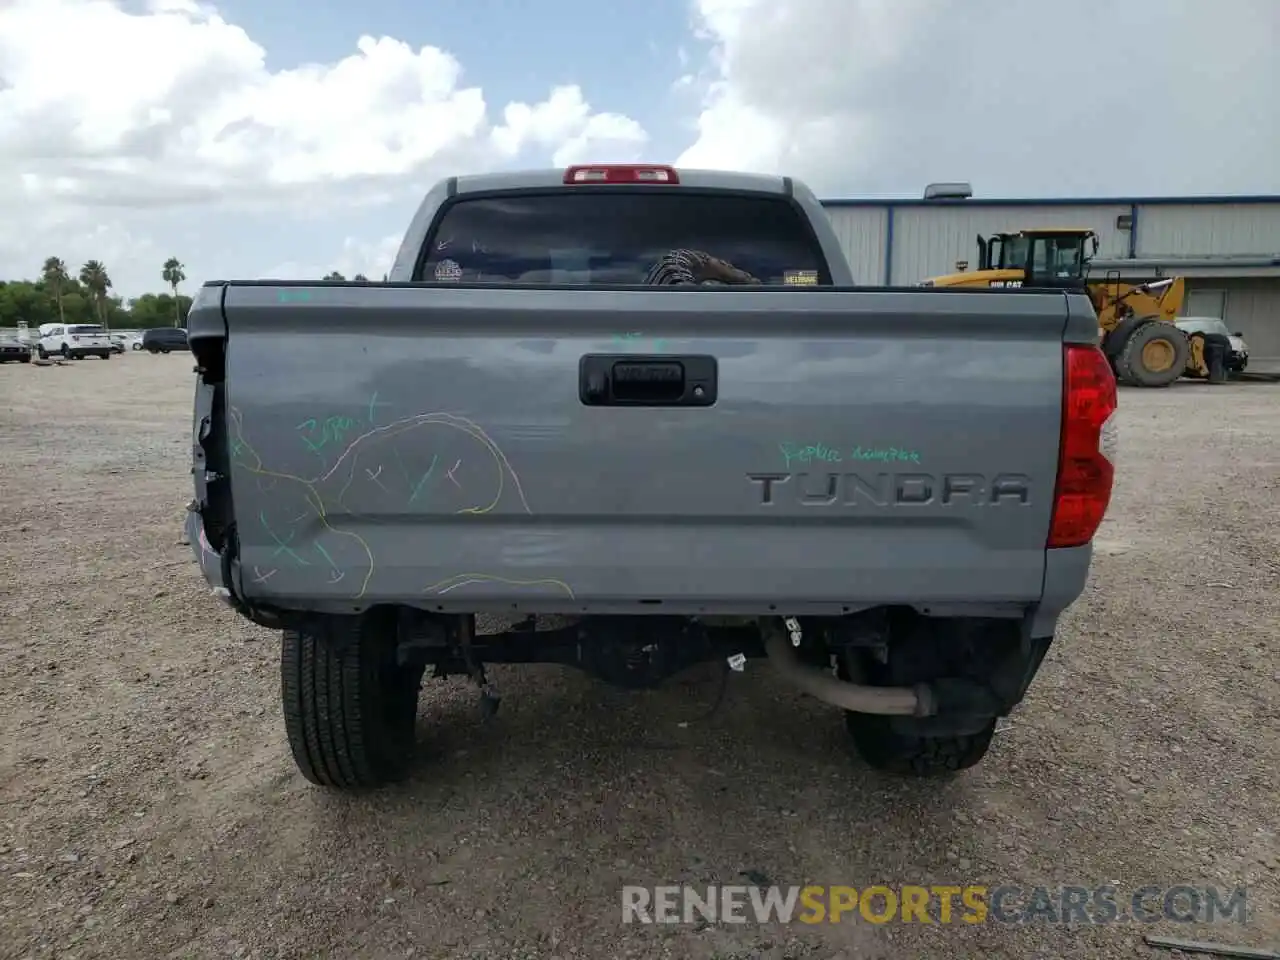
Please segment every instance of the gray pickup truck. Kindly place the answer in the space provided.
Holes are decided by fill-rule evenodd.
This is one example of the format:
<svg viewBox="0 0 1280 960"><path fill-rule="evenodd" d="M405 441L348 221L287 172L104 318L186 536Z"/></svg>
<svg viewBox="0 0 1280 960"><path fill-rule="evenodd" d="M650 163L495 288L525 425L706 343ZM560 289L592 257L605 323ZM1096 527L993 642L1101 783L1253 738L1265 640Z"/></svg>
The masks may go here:
<svg viewBox="0 0 1280 960"><path fill-rule="evenodd" d="M825 212L809 189L788 178L607 165L447 179L421 202L386 282L217 282L204 284L189 315L189 341L197 362L193 441L195 495L186 528L208 583L240 615L283 634L282 693L286 732L300 772L316 784L347 789L401 779L412 769L418 697L425 673L472 677L483 708L497 708L485 664L551 662L573 665L622 687L648 687L697 663L720 662L727 674L760 657L797 689L841 708L857 749L873 768L922 775L968 768L987 752L996 721L1020 702L1050 645L1059 616L1084 590L1094 534L1110 502L1114 378L1096 343L1096 316L1082 293L857 288ZM476 614L503 615L513 627L476 633Z"/></svg>

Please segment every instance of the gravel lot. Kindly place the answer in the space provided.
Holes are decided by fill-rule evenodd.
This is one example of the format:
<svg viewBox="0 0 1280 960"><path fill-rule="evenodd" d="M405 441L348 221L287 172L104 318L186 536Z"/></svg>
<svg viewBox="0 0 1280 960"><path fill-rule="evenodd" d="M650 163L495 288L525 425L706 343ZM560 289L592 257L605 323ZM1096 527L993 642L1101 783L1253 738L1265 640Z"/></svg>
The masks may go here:
<svg viewBox="0 0 1280 960"><path fill-rule="evenodd" d="M190 356L133 355L56 367L0 366L0 956L9 957L714 958L1126 957L1165 954L1140 945L1146 925L885 925L641 927L619 923L622 883L872 883L1115 884L1123 891L1189 882L1249 886L1250 925L1156 925L1166 935L1280 947L1280 387L1255 383L1122 392L1121 474L1087 594L1072 611L1032 691L982 766L940 786L874 776L848 750L839 713L777 684L763 665L733 678L723 706L706 718L719 681L710 672L652 694L626 695L559 667L496 669L506 699L496 720L482 724L471 687L459 680L427 687L419 721L427 752L412 782L371 796L344 798L310 787L293 769L278 710L277 641L211 599L178 532L189 487Z"/></svg>

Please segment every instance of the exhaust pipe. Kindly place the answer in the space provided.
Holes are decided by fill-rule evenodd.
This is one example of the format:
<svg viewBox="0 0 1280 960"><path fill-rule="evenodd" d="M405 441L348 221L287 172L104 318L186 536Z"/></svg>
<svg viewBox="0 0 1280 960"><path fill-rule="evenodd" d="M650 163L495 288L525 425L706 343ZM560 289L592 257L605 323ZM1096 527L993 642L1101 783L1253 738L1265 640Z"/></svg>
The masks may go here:
<svg viewBox="0 0 1280 960"><path fill-rule="evenodd" d="M933 716L938 712L936 700L930 687L923 684L912 687L877 687L846 682L798 660L789 642L789 635L775 618L761 618L760 628L769 660L782 677L804 693L848 711L867 714L922 717Z"/></svg>

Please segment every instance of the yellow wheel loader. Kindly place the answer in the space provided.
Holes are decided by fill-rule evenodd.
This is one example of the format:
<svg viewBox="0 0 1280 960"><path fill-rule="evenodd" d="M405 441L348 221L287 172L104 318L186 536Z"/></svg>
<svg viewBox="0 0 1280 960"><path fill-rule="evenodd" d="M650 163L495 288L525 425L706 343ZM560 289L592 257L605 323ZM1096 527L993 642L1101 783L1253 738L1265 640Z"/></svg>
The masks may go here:
<svg viewBox="0 0 1280 960"><path fill-rule="evenodd" d="M924 281L923 285L1004 288L1033 287L1085 291L1097 312L1101 345L1118 379L1137 386L1154 387L1166 386L1182 376L1210 376L1203 343L1194 345L1174 324L1185 297L1185 281L1180 277L1135 284L1120 283L1118 271L1100 282L1088 280L1089 264L1098 247L1097 235L1090 229L1055 228L1026 230L977 238L979 258L977 270L941 276Z"/></svg>

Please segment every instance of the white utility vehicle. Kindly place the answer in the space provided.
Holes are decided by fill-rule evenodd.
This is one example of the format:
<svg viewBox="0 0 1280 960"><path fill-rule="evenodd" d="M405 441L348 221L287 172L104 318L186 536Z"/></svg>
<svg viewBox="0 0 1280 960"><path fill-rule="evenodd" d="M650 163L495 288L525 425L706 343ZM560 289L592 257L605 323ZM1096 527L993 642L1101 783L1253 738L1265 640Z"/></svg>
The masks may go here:
<svg viewBox="0 0 1280 960"><path fill-rule="evenodd" d="M113 352L110 337L101 325L94 325L53 323L40 325L37 352L42 360L58 354L66 359L82 359L87 356L95 356L108 360Z"/></svg>

